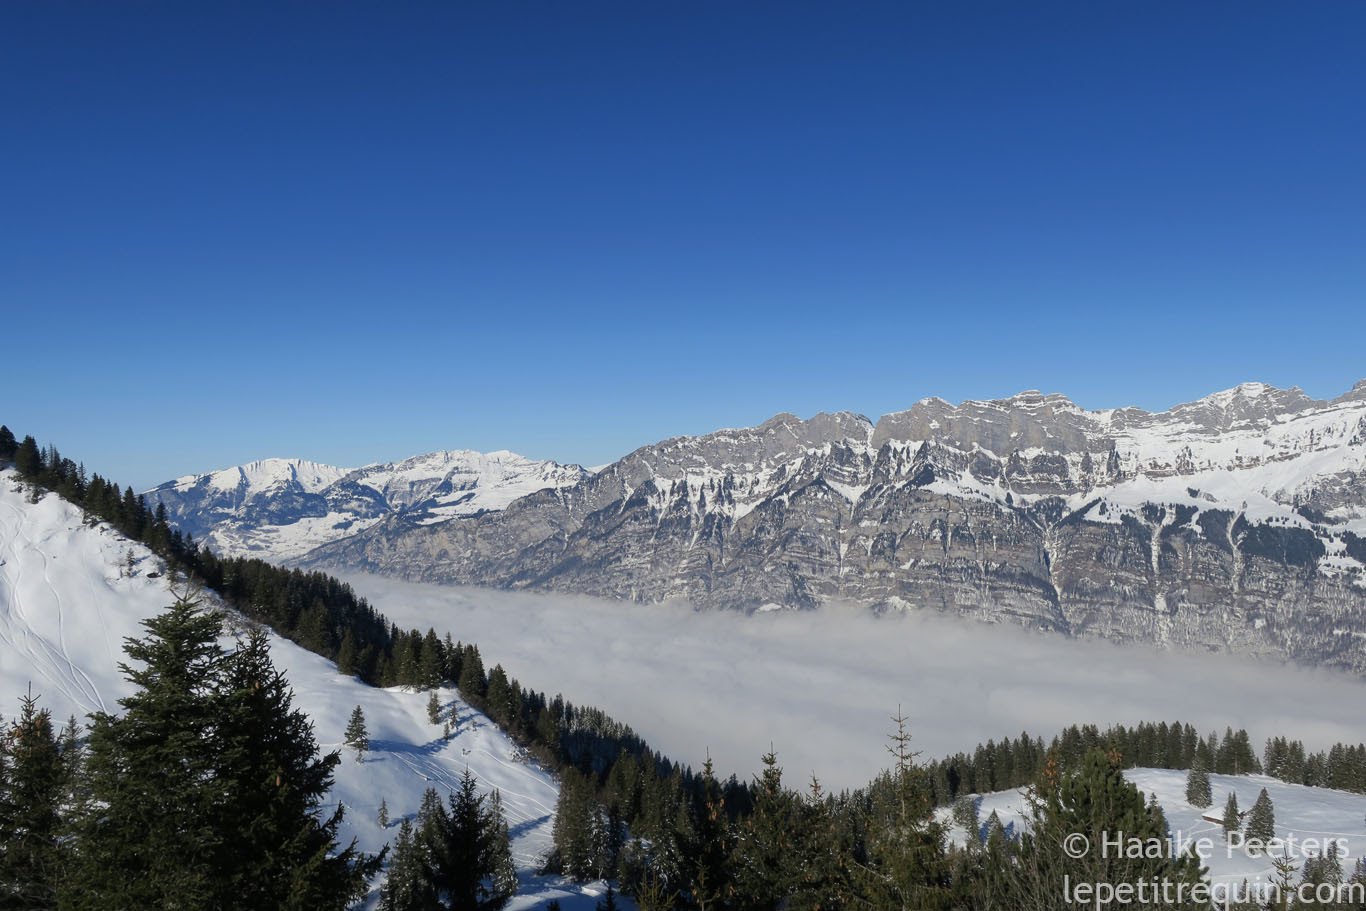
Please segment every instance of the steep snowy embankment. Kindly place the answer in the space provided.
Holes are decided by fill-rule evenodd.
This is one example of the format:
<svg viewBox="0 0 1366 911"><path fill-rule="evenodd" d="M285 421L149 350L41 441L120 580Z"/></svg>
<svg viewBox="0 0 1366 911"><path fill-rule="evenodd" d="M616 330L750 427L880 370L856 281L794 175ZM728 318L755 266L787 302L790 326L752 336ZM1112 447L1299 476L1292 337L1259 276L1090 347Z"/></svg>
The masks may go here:
<svg viewBox="0 0 1366 911"><path fill-rule="evenodd" d="M160 561L147 549L102 526L85 525L80 510L49 493L34 503L11 471L0 472L0 713L13 714L28 686L57 719L119 709L117 700L131 690L118 669L124 638L143 636L141 621L161 611L171 601ZM394 836L399 818L416 812L425 789L450 790L468 766L484 788L497 788L502 795L523 887L511 908L531 908L557 897L566 908L592 908L600 887L583 888L534 874L549 847L558 787L554 777L536 764L519 759L515 745L484 716L459 700L453 689L439 691L444 705L458 705L459 731L448 741L426 718L427 694L373 688L338 673L333 664L277 637L272 637L272 657L294 687L297 705L311 716L322 751L341 749L346 721L355 705L364 707L372 746L363 764L346 749L330 798L348 806L342 839L356 838L366 851L377 851ZM386 800L392 822L386 831L375 818L381 800Z"/></svg>

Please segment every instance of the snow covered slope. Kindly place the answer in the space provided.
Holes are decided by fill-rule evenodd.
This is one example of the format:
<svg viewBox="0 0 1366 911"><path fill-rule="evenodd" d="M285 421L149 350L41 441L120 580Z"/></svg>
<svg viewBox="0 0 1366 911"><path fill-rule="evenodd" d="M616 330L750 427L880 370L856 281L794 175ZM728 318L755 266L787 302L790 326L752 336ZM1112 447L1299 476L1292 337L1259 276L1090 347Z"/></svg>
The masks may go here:
<svg viewBox="0 0 1366 911"><path fill-rule="evenodd" d="M1236 793L1240 809L1249 810L1262 788L1266 788L1274 806L1277 837L1283 840L1298 868L1303 866L1306 848L1315 852L1330 840L1340 844L1345 854L1341 866L1349 876L1357 859L1366 854L1366 795L1286 783L1264 775L1240 776L1211 774L1213 805L1205 811L1194 807L1185 801L1186 771L1141 768L1127 771L1124 775L1146 795L1156 795L1175 839L1200 851L1213 884L1270 883L1275 875L1270 857L1250 854L1240 846L1229 846L1223 838L1221 827L1202 818L1206 812L1221 813L1230 790ZM1023 791L1015 790L981 795L979 807L982 822L994 811L1008 828L1013 824L1017 832L1027 826L1028 813ZM951 829L951 837L961 843L967 833L960 827ZM940 812L947 822L948 809Z"/></svg>
<svg viewBox="0 0 1366 911"><path fill-rule="evenodd" d="M588 474L582 467L528 459L508 451L486 453L458 450L433 452L397 462L347 469L294 459L268 459L201 475L190 475L163 484L147 492L148 502L164 504L174 524L223 553L253 555L282 559L297 557L319 546L353 535L391 517L404 525L425 525L503 508L513 500L541 489L562 487L579 481Z"/></svg>
<svg viewBox="0 0 1366 911"><path fill-rule="evenodd" d="M79 510L50 493L34 504L10 471L0 471L0 713L12 715L29 686L58 720L99 710L115 711L129 687L117 668L124 638L144 635L140 621L160 612L171 601L158 557L105 527L84 525ZM362 764L347 749L331 797L349 807L342 838L357 837L364 850L376 851L394 836L399 818L416 813L425 788L450 789L468 766L483 787L500 790L513 836L513 850L524 888L511 908L538 907L551 898L559 898L565 908L591 908L601 886L582 887L534 874L549 845L558 788L555 778L536 764L519 759L516 747L484 716L463 703L452 689L440 691L442 702L459 706L460 731L447 742L426 718L426 694L373 688L338 673L333 664L278 637L271 637L272 657L294 687L297 706L310 714L323 751L341 749L345 725L354 706L363 706L373 747ZM375 814L383 798L393 817L388 831L378 825ZM125 570L130 551L136 566L132 575Z"/></svg>

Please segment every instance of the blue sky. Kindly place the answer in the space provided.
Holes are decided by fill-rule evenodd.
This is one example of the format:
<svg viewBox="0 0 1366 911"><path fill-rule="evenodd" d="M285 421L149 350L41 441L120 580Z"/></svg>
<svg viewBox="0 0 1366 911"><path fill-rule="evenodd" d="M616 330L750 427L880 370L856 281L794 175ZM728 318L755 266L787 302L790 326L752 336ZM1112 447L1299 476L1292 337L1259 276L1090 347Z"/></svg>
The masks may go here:
<svg viewBox="0 0 1366 911"><path fill-rule="evenodd" d="M1360 3L864 3L127 4L18 2L0 8L0 354L4 367L0 419L135 485L275 454L351 465L444 447L499 448L593 465L664 436L756 423L773 413L849 409L876 416L932 394L955 400L1040 388L1069 394L1082 405L1162 408L1251 378L1335 396L1365 374L1366 74L1359 51L1366 10Z"/></svg>

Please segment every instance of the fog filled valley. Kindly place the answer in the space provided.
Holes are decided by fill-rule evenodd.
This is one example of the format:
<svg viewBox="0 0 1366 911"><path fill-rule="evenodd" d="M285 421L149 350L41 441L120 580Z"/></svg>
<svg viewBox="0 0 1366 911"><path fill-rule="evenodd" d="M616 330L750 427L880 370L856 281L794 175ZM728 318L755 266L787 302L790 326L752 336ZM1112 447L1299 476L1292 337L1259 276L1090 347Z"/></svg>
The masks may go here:
<svg viewBox="0 0 1366 911"><path fill-rule="evenodd" d="M1360 738L1366 683L1351 675L1218 654L1182 654L961 621L926 611L880 615L858 606L744 614L728 611L696 611L687 604L640 605L578 596L509 592L412 583L359 573L343 577L396 623L479 642L487 666L498 663L530 686L603 708L672 758L698 766L709 752L720 773L750 776L771 744L791 779L804 782L813 772L830 788L860 787L888 766L887 738L898 707L909 719L916 749L932 759L1023 731L1049 738L1068 725L1184 721L1206 733L1246 727L1256 745L1275 733L1300 739L1316 749Z"/></svg>

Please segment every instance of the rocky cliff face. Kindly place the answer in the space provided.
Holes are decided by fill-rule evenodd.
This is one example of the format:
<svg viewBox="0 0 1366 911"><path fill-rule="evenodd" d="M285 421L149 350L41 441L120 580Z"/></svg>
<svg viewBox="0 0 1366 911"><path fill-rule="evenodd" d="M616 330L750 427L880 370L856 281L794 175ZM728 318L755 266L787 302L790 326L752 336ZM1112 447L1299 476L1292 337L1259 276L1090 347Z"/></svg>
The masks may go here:
<svg viewBox="0 0 1366 911"><path fill-rule="evenodd" d="M1134 409L1088 412L1063 397L1029 392L998 401L951 404L933 398L873 423L856 414L779 415L758 427L669 440L643 448L576 484L534 492L496 511L419 526L392 518L308 554L308 564L388 573L420 580L568 591L648 601L682 597L712 608L806 607L833 600L861 601L881 609L932 608L994 622L1015 622L1073 634L1284 657L1366 669L1366 387L1365 381L1334 401L1314 401L1299 391L1249 384L1156 414Z"/></svg>

